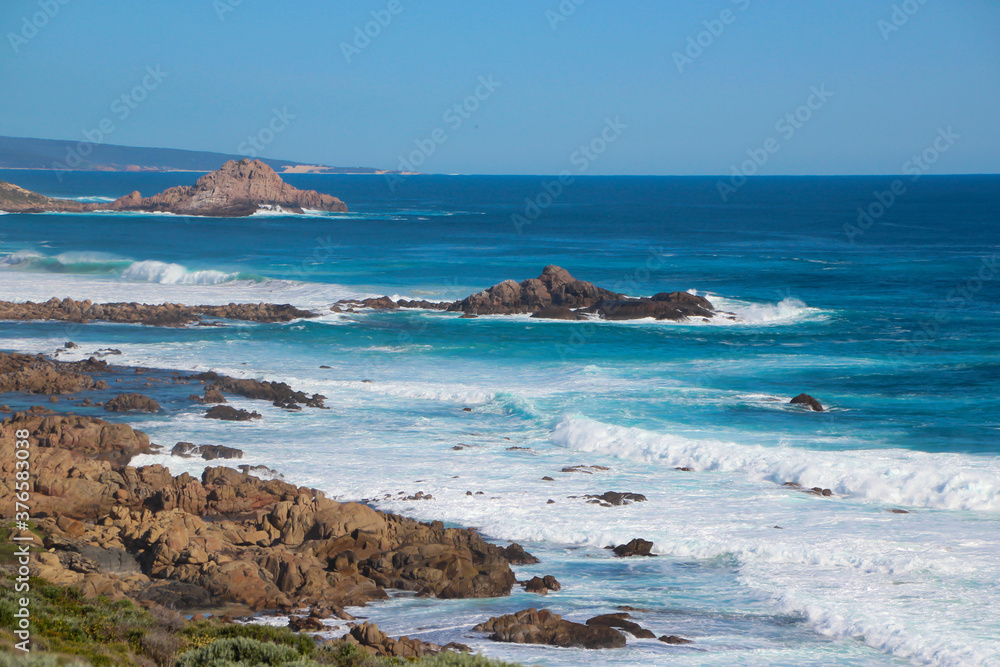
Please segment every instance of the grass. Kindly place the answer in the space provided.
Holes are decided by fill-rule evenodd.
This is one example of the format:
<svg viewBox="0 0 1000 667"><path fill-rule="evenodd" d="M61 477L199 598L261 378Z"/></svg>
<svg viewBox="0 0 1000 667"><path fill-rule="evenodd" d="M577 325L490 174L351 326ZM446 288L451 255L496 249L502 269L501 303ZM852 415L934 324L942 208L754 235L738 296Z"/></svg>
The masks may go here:
<svg viewBox="0 0 1000 667"><path fill-rule="evenodd" d="M30 592L15 592L13 575L0 574L0 667L110 667L119 666L152 667L254 667L261 664L282 667L388 667L402 665L418 667L518 667L477 656L446 654L414 660L376 658L345 641L318 645L310 635L296 633L287 628L258 625L223 624L213 621L187 622L176 612L159 608L148 611L127 600L113 601L103 597L84 599L77 589L50 585L42 579L30 578ZM28 656L17 655L12 646L18 641L10 629L21 597L30 598L32 651Z"/></svg>
<svg viewBox="0 0 1000 667"><path fill-rule="evenodd" d="M14 529L15 521L7 521L0 524L0 565L13 565L15 555L19 547L18 543L11 539L12 533L19 532ZM40 549L39 545L43 544L44 536L38 531L34 521L28 521L29 531L36 537L36 541L31 544L29 551L34 552Z"/></svg>

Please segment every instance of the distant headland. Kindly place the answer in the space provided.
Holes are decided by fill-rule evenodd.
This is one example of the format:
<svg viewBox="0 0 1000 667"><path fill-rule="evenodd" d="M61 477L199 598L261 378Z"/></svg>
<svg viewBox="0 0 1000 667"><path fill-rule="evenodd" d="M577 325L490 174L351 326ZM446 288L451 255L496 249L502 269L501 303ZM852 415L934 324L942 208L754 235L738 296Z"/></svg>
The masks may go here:
<svg viewBox="0 0 1000 667"><path fill-rule="evenodd" d="M39 169L61 171L105 171L154 172L183 171L208 172L229 160L251 159L257 156L176 149L125 146L89 141L40 139L0 136L0 169ZM371 167L336 167L319 164L307 164L286 160L259 158L279 173L372 174L400 173Z"/></svg>
<svg viewBox="0 0 1000 667"><path fill-rule="evenodd" d="M303 213L305 209L333 212L347 212L347 206L338 198L311 190L300 190L284 182L272 168L260 160L230 160L219 169L199 178L193 186L177 186L150 197L143 198L140 192L135 191L110 203L85 203L72 200L51 198L25 189L13 184L0 181L0 211L22 213L116 211L161 212L183 215L218 217L238 217L250 215L260 210L280 210L292 213Z"/></svg>

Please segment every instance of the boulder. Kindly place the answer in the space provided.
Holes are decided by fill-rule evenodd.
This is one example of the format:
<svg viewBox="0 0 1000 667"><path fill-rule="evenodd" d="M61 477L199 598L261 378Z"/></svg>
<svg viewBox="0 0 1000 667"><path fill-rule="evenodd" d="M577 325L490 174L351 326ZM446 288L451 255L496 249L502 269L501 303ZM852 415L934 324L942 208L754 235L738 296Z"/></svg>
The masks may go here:
<svg viewBox="0 0 1000 667"><path fill-rule="evenodd" d="M580 647L590 649L620 648L626 645L625 635L606 625L589 625L568 621L546 609L538 610L532 608L511 614L491 618L487 621L474 627L474 631L490 633L488 638L494 641L530 644L543 644L564 647Z"/></svg>
<svg viewBox="0 0 1000 667"><path fill-rule="evenodd" d="M601 625L622 630L640 639L649 639L656 638L655 634L636 623L630 620L632 617L627 613L614 613L596 616L587 621L587 625Z"/></svg>
<svg viewBox="0 0 1000 667"><path fill-rule="evenodd" d="M507 561L512 565L516 565L535 564L539 562L539 559L527 552L518 543L512 543L499 551Z"/></svg>
<svg viewBox="0 0 1000 667"><path fill-rule="evenodd" d="M263 416L255 411L251 412L244 409L237 409L227 405L218 405L211 408L206 411L205 418L232 421L249 421L255 419L261 419Z"/></svg>
<svg viewBox="0 0 1000 667"><path fill-rule="evenodd" d="M550 591L557 591L561 590L561 585L553 575L547 575L543 577L535 576L525 584L525 592L534 593L545 595Z"/></svg>
<svg viewBox="0 0 1000 667"><path fill-rule="evenodd" d="M565 320L579 320L584 319L582 316L565 306L546 306L531 314L532 318Z"/></svg>
<svg viewBox="0 0 1000 667"><path fill-rule="evenodd" d="M330 642L335 645L341 642L364 648L368 652L375 656L411 660L436 654L442 651L444 647L403 636L397 639L391 638L384 633L373 623L366 622L358 625L352 625L350 631L343 639ZM455 645L456 648L463 645Z"/></svg>
<svg viewBox="0 0 1000 667"><path fill-rule="evenodd" d="M584 498L596 500L604 504L614 506L628 505L633 502L644 502L648 499L642 494L627 492L616 492L610 491L600 495L585 495Z"/></svg>
<svg viewBox="0 0 1000 667"><path fill-rule="evenodd" d="M824 408L818 400L807 394L803 393L796 396L789 401L790 404L799 405L804 405L814 411L823 412Z"/></svg>
<svg viewBox="0 0 1000 667"><path fill-rule="evenodd" d="M131 411L148 412L158 412L161 406L153 399L137 393L124 393L116 396L106 402L104 406L105 410L111 412L127 412Z"/></svg>
<svg viewBox="0 0 1000 667"><path fill-rule="evenodd" d="M198 456L206 460L225 459L242 459L244 454L242 450L219 445L202 445L198 446L188 442L178 442L171 450L172 455L188 458Z"/></svg>
<svg viewBox="0 0 1000 667"><path fill-rule="evenodd" d="M635 538L626 544L613 547L614 554L618 557L647 556L653 556L651 550L653 546L652 542L644 540L640 538Z"/></svg>

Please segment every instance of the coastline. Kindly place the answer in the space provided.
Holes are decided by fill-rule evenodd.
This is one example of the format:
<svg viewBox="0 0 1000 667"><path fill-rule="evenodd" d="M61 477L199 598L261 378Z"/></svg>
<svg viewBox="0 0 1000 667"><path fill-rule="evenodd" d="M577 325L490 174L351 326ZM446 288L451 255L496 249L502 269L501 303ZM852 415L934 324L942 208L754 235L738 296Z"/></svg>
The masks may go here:
<svg viewBox="0 0 1000 667"><path fill-rule="evenodd" d="M560 588L553 577L517 582L509 566L539 562L514 543L503 548L488 544L472 529L446 528L439 522L422 523L373 509L365 500L332 502L321 491L289 485L278 470L246 465L214 467L209 460L243 457L243 451L224 447L175 446L171 458L202 456L207 464L200 483L186 473L173 477L162 464L130 467L134 456L168 451L118 419L139 412L163 412L154 396L183 384L205 392L203 397L191 393L188 400L225 413L222 420L252 419L246 411L227 407L225 394L270 401L285 410L324 409L323 396L302 394L282 383L112 365L91 355L87 361L65 362L39 356L0 352L0 391L9 402L29 403L37 396L49 396L49 406L0 406L8 415L0 423L0 449L13 447L13 431L27 432L38 453L33 463L35 492L31 531L48 551L38 553L32 572L37 580L75 589L98 605L126 599L158 617L173 614L174 634L243 624L284 613L292 631L316 633L318 650L341 651L359 649L377 656L415 658L451 651L470 652L463 644L436 645L414 639L391 639L370 623L349 623L342 638L333 641L323 619L356 620L344 607L363 607L388 599L391 590L441 598L506 596L516 584L540 594ZM601 648L625 645L625 636L610 626L636 628L619 616L588 626L543 616L564 634L545 635L532 641ZM230 554L214 563L230 571L240 564L240 580L251 575L245 556L234 559L233 535L245 529L260 536L262 527L275 531L258 557L260 584L236 583L211 563L219 551ZM335 550L326 552L330 570L353 577L351 585L318 584L302 560L317 551L316 537L324 535ZM90 409L103 407L84 395L105 396L109 391L117 396L103 404L110 421L60 409L64 400ZM5 475L0 490L2 516L13 516L11 483ZM493 638L500 641L525 641L504 635L499 624ZM59 482L68 464L75 471L68 482ZM661 642L679 644L690 642L666 635ZM456 577L442 588L441 572ZM398 558L406 552L410 564L401 568ZM301 572L289 582L289 565ZM172 644L179 649L187 645L180 639ZM273 581L263 573L272 568ZM269 563L286 563L276 570Z"/></svg>

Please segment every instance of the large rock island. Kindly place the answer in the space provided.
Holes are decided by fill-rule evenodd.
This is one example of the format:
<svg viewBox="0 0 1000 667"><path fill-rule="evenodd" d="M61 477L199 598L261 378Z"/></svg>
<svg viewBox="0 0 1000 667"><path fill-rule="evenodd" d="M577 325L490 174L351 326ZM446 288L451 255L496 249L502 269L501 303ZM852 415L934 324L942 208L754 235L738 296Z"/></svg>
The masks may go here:
<svg viewBox="0 0 1000 667"><path fill-rule="evenodd" d="M649 297L630 297L575 278L566 270L558 266L550 265L545 267L539 277L522 281L506 280L454 303L436 303L425 301L392 300L388 296L360 301L343 301L334 306L334 310L357 307L377 309L420 308L461 312L463 316L527 314L537 318L575 320L594 318L610 320L624 320L650 318L661 320L683 321L693 318L707 319L722 315L731 319L735 317L730 313L718 311L708 299L686 292L662 292Z"/></svg>
<svg viewBox="0 0 1000 667"><path fill-rule="evenodd" d="M0 211L27 213L115 211L164 212L177 214L216 217L237 217L250 215L259 210L280 210L292 213L302 213L306 209L333 212L347 212L347 206L338 198L310 190L300 190L284 182L271 167L259 160L232 160L225 163L222 168L198 178L194 186L177 186L150 197L144 197L137 191L109 203L85 203L47 197L6 182L0 182Z"/></svg>

